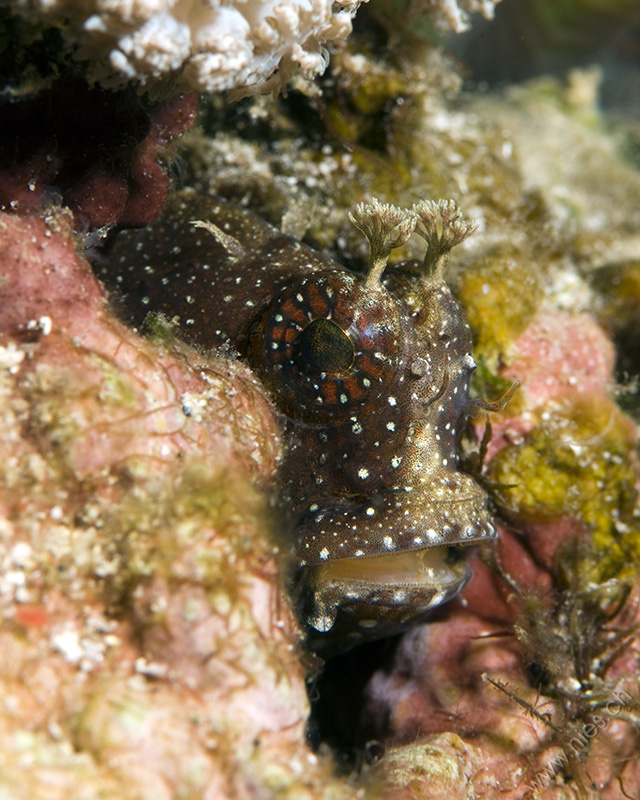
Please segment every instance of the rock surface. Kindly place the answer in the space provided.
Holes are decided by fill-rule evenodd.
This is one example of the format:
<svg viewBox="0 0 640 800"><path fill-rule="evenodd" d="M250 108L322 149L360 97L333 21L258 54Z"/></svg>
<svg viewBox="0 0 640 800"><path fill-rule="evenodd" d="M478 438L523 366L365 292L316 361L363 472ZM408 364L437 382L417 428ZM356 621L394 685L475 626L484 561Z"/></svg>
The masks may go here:
<svg viewBox="0 0 640 800"><path fill-rule="evenodd" d="M118 322L105 305L101 287L73 246L68 215L47 218L0 216L0 541L2 630L0 634L0 677L4 699L0 712L0 794L14 798L58 797L169 798L188 795L217 800L273 796L282 791L299 798L356 796L347 786L330 789L329 767L306 749L304 734L308 705L297 648L299 633L283 593L276 518L268 506L266 488L272 482L280 456L279 433L270 402L249 371L237 361L204 355L170 340L147 342Z"/></svg>

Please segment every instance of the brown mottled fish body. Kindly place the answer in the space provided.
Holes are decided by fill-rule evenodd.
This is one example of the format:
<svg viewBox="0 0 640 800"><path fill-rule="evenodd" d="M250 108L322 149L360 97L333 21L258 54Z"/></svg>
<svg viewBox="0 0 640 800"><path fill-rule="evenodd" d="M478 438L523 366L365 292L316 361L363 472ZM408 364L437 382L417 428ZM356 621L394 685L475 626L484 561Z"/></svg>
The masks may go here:
<svg viewBox="0 0 640 800"><path fill-rule="evenodd" d="M283 495L295 521L298 605L313 647L328 653L400 631L425 618L431 608L455 595L471 575L464 562L449 559L449 547L469 544L496 536L483 489L469 476L460 471L457 448L470 411L469 382L474 367L471 336L466 317L438 273L425 273L418 261L388 268L383 281L371 282L273 228L255 215L218 199L180 192L169 202L160 220L145 230L118 235L103 275L110 286L119 286L136 324L151 310L179 321L181 337L206 349L230 342L261 377L283 415L288 452L282 467ZM215 233L192 224L195 219L213 223Z"/></svg>

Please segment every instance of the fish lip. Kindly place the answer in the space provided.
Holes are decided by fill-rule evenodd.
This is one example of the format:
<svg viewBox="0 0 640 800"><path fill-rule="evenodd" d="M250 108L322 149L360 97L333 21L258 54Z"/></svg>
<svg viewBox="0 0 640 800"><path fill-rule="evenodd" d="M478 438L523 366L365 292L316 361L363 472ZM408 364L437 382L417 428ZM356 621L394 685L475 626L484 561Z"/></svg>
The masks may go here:
<svg viewBox="0 0 640 800"><path fill-rule="evenodd" d="M498 533L489 510L489 498L483 488L469 474L442 469L435 471L419 484L380 490L371 496L354 498L327 495L310 504L301 516L296 527L296 548L301 568L344 558L366 558L443 546L461 546L497 539Z"/></svg>
<svg viewBox="0 0 640 800"><path fill-rule="evenodd" d="M343 584L350 583L355 587L377 587L381 590L419 589L435 585L444 586L456 584L465 576L465 583L469 578L472 572L464 560L447 561L449 546L441 545L397 552L367 555L360 558L355 557L340 559L334 559L325 563L310 565L302 569L308 573L317 576L316 580L323 579L332 584Z"/></svg>
<svg viewBox="0 0 640 800"><path fill-rule="evenodd" d="M307 612L304 619L313 637L320 637L319 647L323 647L324 636L344 640L341 644L332 643L330 648L347 649L357 642L382 638L402 632L416 624L427 620L433 609L454 598L464 587L472 577L472 571L464 561L445 566L450 578L446 582L418 583L386 582L363 580L318 582L323 576L318 574L318 567L311 567L306 570ZM423 548L426 552L435 548Z"/></svg>
<svg viewBox="0 0 640 800"><path fill-rule="evenodd" d="M337 554L335 550L330 551L327 545L325 553L316 547L318 551L315 555L304 552L307 531L298 529L297 544L298 565L300 569L318 566L334 561L353 559L359 560L380 558L403 553L418 553L424 550L432 550L440 548L466 548L489 541L496 541L499 537L499 531L487 512L482 518L464 526L461 533L452 535L453 526L445 526L442 533L426 527L414 535L410 541L406 541L392 547L383 548L382 544L354 549L344 555ZM328 545L332 544L334 536L329 515L327 514L328 519L326 539ZM392 539L392 528L387 539Z"/></svg>

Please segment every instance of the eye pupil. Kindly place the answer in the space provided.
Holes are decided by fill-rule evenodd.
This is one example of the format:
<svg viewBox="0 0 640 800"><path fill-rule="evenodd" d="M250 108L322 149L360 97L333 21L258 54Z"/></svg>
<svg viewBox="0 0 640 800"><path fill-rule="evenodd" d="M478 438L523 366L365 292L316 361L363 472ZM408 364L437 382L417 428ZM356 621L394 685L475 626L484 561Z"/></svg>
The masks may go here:
<svg viewBox="0 0 640 800"><path fill-rule="evenodd" d="M353 363L355 355L354 347L350 339L338 325L327 319L316 319L306 326L298 338L295 345L295 356L296 362L301 369L308 371L338 373L347 371Z"/></svg>

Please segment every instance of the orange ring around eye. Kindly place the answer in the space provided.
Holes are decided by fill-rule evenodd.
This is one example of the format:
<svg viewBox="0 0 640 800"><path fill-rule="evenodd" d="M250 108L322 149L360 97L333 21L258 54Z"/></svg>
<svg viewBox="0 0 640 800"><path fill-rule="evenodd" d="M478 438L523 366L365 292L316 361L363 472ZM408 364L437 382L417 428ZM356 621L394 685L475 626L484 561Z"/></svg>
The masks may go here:
<svg viewBox="0 0 640 800"><path fill-rule="evenodd" d="M354 414L354 407L361 408L380 398L394 381L401 359L404 336L398 302L381 286L374 292L365 288L360 276L341 270L322 270L306 276L287 289L272 302L259 323L261 335L255 337L251 359L285 411L291 416L316 421L333 419Z"/></svg>

